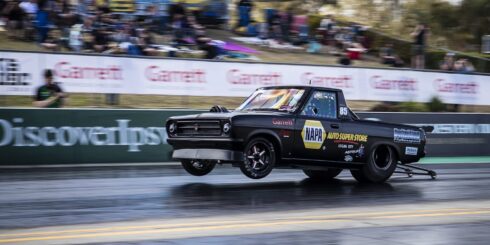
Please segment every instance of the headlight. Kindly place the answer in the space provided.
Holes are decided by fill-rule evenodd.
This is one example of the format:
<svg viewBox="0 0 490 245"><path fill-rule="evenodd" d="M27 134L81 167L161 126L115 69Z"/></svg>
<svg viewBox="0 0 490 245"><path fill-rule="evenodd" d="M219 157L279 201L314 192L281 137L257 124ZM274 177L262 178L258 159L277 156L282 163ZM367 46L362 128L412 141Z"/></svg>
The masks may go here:
<svg viewBox="0 0 490 245"><path fill-rule="evenodd" d="M177 128L176 124L173 122L169 125L169 129L168 129L171 134L175 133Z"/></svg>
<svg viewBox="0 0 490 245"><path fill-rule="evenodd" d="M231 130L231 124L229 123L225 123L223 126L223 131L225 134L229 134Z"/></svg>

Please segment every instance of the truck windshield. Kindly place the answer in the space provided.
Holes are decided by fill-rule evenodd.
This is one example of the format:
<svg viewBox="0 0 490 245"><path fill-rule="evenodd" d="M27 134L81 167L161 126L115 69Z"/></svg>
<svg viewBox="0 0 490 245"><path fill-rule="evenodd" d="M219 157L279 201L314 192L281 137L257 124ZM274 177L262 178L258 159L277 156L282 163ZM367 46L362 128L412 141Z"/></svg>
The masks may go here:
<svg viewBox="0 0 490 245"><path fill-rule="evenodd" d="M260 89L254 92L242 105L236 109L240 111L257 110L270 110L287 111L291 111L295 109L299 101L303 95L305 91L304 89L289 88L285 89L276 89L273 88L269 89Z"/></svg>

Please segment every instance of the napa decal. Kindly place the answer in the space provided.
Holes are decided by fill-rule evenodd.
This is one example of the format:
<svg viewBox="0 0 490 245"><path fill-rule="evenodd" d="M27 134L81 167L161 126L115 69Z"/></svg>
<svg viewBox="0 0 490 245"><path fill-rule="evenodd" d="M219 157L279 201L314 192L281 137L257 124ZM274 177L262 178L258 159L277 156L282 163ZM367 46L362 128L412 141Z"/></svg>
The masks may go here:
<svg viewBox="0 0 490 245"><path fill-rule="evenodd" d="M320 121L306 120L302 131L301 134L305 148L310 149L320 149L326 137L326 133Z"/></svg>

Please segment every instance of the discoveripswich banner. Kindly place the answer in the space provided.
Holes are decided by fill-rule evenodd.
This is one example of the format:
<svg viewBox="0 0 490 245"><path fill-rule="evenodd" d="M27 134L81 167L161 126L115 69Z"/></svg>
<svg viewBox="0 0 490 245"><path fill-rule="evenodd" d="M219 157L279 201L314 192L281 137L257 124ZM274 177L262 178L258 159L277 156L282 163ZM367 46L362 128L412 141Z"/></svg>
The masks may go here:
<svg viewBox="0 0 490 245"><path fill-rule="evenodd" d="M171 160L171 147L166 143L167 135L164 125L169 116L197 113L200 111L186 110L118 110L96 109L28 109L0 108L0 165L19 164L53 164L76 163L113 163L136 162L162 162ZM418 125L433 126L434 132L427 134L427 149L429 157L438 156L490 156L490 114L415 113L359 113L360 117L392 122Z"/></svg>
<svg viewBox="0 0 490 245"><path fill-rule="evenodd" d="M434 96L438 96L446 103L484 105L490 105L490 75L475 75L435 72L414 71L406 69L385 69L327 66L256 63L173 59L111 56L59 54L0 51L0 95L33 95L36 87L42 84L42 71L48 68L54 70L55 79L67 93L110 93L133 94L187 95L202 96L236 96L245 97L258 87L270 85L290 85L309 84L342 89L348 100L402 101L410 101L427 102Z"/></svg>
<svg viewBox="0 0 490 245"><path fill-rule="evenodd" d="M82 109L18 109L2 108L0 112L0 164L51 164L74 163L139 162L155 162L170 161L171 148L167 143L167 134L165 128L165 123L168 117L173 115L190 114L196 112L189 110L184 111L172 110L114 110Z"/></svg>

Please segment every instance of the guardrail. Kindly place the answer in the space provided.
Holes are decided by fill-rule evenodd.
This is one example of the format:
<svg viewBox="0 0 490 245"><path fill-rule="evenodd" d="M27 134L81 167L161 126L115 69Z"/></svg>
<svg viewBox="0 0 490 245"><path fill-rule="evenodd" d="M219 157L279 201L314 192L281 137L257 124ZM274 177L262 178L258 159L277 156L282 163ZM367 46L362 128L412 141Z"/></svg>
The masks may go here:
<svg viewBox="0 0 490 245"><path fill-rule="evenodd" d="M336 66L327 66L217 61L173 59L160 59L140 57L61 54L26 52L12 52L0 51L0 95L32 95L35 88L43 83L41 75L44 69L53 69L56 81L69 93L149 94L207 96L230 96L245 97L258 87L270 85L289 85L308 84L342 89L348 100L401 101L409 101L426 102L437 95L444 103L478 105L490 105L490 98L485 91L490 91L490 74L462 74L402 69L384 69Z"/></svg>
<svg viewBox="0 0 490 245"><path fill-rule="evenodd" d="M198 113L203 111L189 110L141 110L97 109L34 109L0 108L0 165L45 164L92 163L160 162L171 161L171 147L166 143L167 136L165 128L165 122L169 116ZM490 156L490 114L415 113L358 113L361 117L401 123L434 126L436 130L428 135L427 149L429 157L440 156Z"/></svg>

